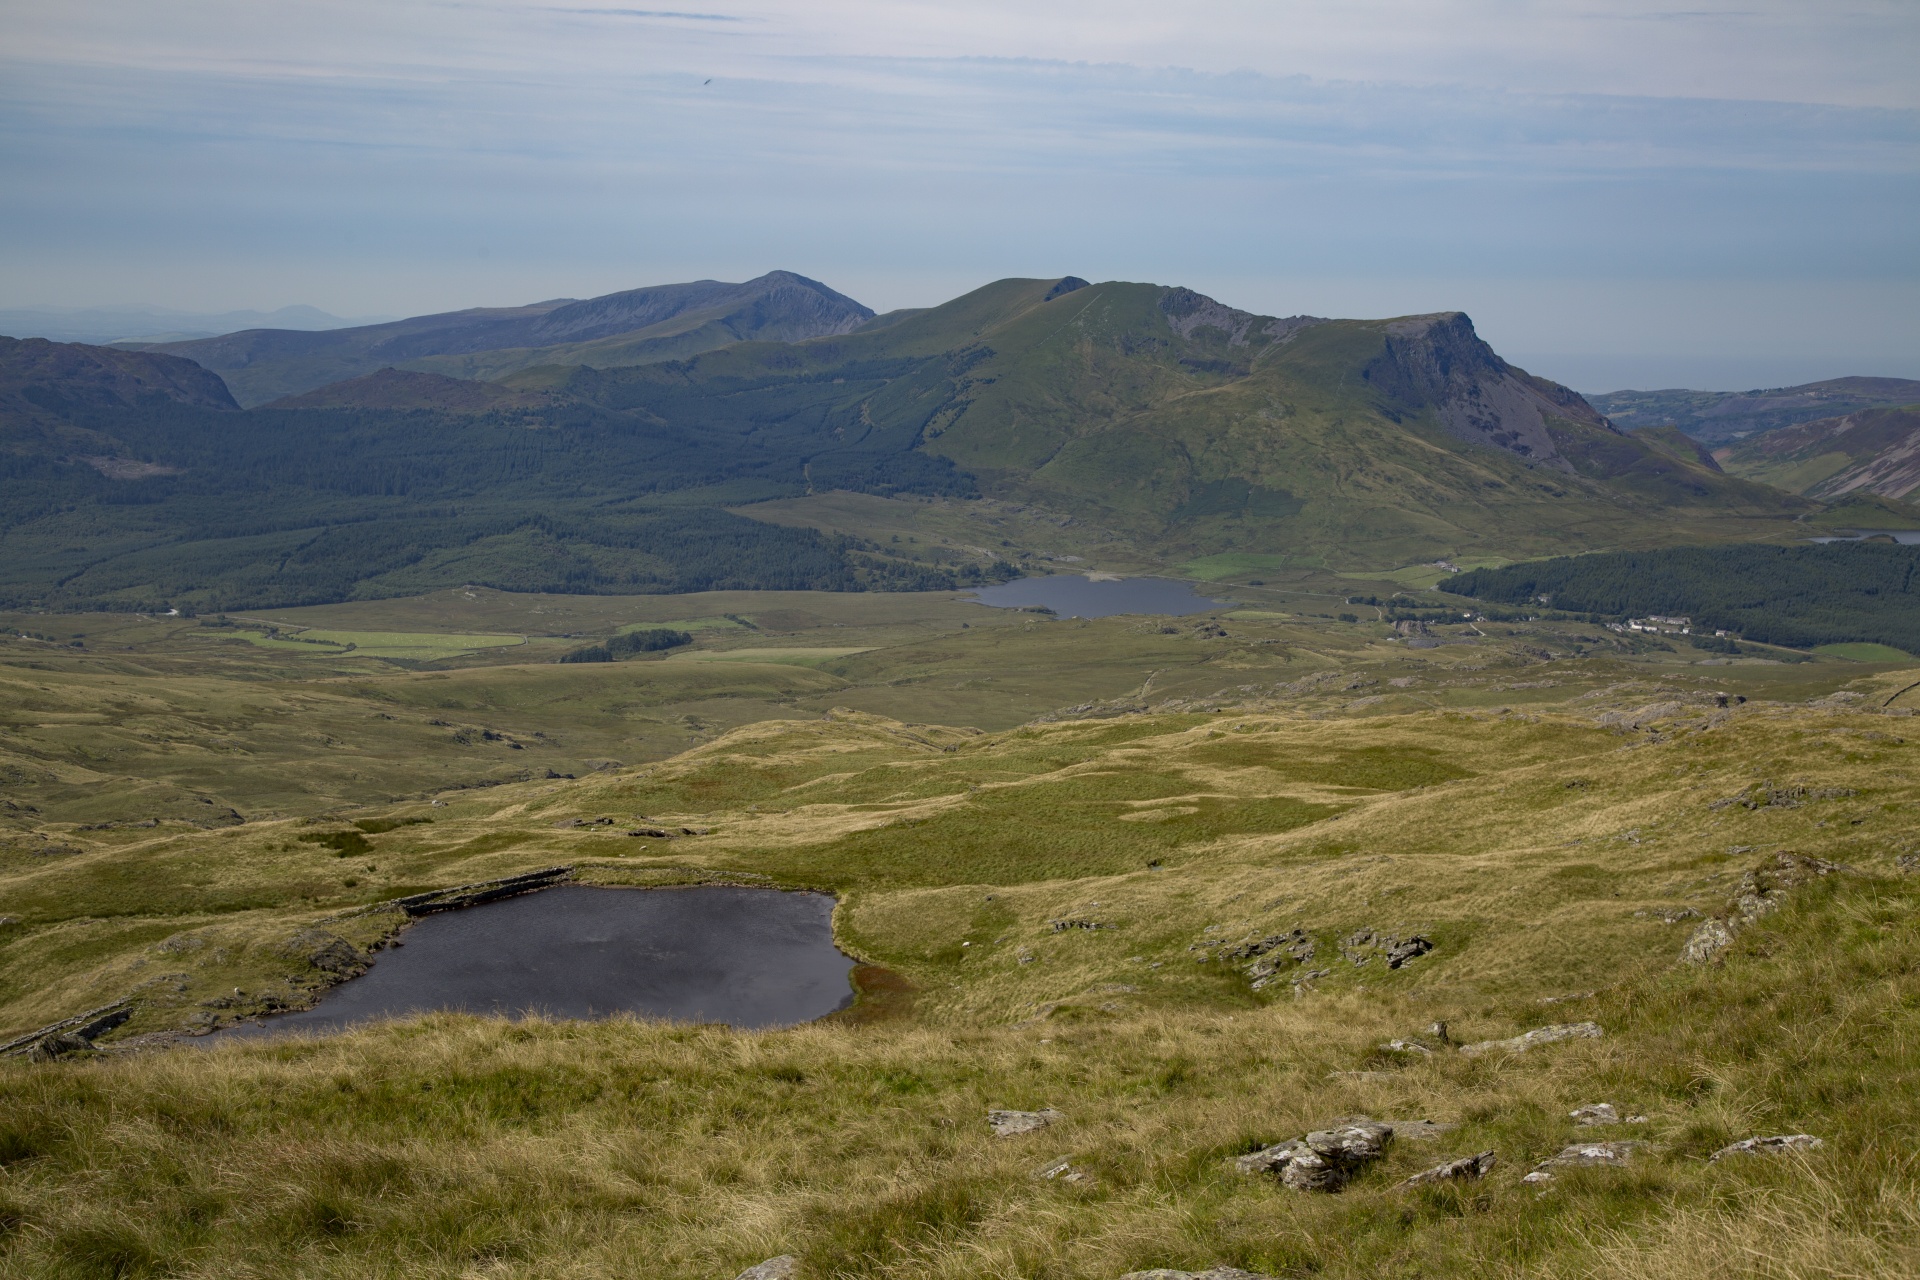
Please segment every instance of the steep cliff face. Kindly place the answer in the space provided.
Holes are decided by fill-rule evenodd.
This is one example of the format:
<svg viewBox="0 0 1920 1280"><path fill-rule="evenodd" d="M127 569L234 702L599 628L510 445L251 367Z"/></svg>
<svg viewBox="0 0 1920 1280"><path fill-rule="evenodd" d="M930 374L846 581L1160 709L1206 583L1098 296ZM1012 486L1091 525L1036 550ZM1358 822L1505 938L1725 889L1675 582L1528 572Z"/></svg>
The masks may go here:
<svg viewBox="0 0 1920 1280"><path fill-rule="evenodd" d="M1476 333L1469 317L1459 311L1399 319L1388 324L1383 353L1365 368L1363 378L1412 410L1431 406L1448 432L1468 443L1495 448L1571 475L1576 468L1562 453L1549 428L1551 418L1618 433L1611 423L1575 391L1510 366Z"/></svg>

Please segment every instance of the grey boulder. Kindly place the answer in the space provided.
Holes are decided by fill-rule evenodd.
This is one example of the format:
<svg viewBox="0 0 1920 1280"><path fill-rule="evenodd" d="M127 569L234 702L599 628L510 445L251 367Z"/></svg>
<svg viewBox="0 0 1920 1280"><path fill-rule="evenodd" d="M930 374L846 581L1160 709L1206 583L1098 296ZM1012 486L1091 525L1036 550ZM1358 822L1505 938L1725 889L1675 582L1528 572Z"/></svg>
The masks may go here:
<svg viewBox="0 0 1920 1280"><path fill-rule="evenodd" d="M792 1255L780 1255L757 1264L740 1273L736 1280L795 1280L798 1275L798 1259Z"/></svg>
<svg viewBox="0 0 1920 1280"><path fill-rule="evenodd" d="M1036 1112L996 1109L987 1111L987 1120L994 1137L1001 1138L1011 1137L1040 1130L1057 1121L1065 1119L1064 1114L1050 1107Z"/></svg>

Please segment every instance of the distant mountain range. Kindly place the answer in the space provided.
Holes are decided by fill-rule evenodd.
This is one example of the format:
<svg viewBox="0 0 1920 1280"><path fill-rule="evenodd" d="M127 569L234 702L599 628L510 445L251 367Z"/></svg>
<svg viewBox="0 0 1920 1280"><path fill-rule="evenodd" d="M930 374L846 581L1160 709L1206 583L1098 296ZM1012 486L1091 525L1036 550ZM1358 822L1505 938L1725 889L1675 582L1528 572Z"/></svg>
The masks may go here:
<svg viewBox="0 0 1920 1280"><path fill-rule="evenodd" d="M1619 391L1588 397L1597 409L1627 431L1656 426L1675 426L1691 437L1717 448L1756 435L1802 422L1835 417L1878 406L1920 403L1920 381L1873 377L1845 377L1790 387L1742 392L1715 392L1678 389L1651 391Z"/></svg>
<svg viewBox="0 0 1920 1280"><path fill-rule="evenodd" d="M539 364L617 366L681 358L742 340L791 342L849 332L873 318L874 311L824 285L791 272L775 271L739 285L708 280L634 289L582 301L561 299L510 308L480 308L322 332L262 327L194 341L151 344L146 349L184 356L222 375L241 405L249 407L390 367L476 379L492 378Z"/></svg>
<svg viewBox="0 0 1920 1280"><path fill-rule="evenodd" d="M237 330L268 327L296 330L320 330L382 322L389 317L340 318L306 305L289 306L270 312L248 310L208 313L134 305L90 308L0 308L0 333L20 338L37 337L58 341L103 344L126 342L145 344L216 336Z"/></svg>
<svg viewBox="0 0 1920 1280"><path fill-rule="evenodd" d="M0 598L13 604L230 607L400 594L469 581L516 589L631 592L736 587L855 589L958 586L1012 571L971 553L873 546L741 518L754 502L830 490L1015 499L1106 528L1156 555L1377 571L1440 557L1507 556L1760 536L1817 504L1719 470L1679 433L1623 434L1578 394L1507 364L1459 312L1371 321L1250 315L1184 288L1063 278L1001 280L936 308L880 316L812 280L775 272L741 286L706 282L317 334L263 331L139 352L23 341L0 351ZM395 360L524 363L531 351L568 356L483 381L390 366ZM177 352L222 365L256 407L236 410L218 379ZM595 345L628 362L603 368L577 360ZM263 404L267 388L319 382Z"/></svg>

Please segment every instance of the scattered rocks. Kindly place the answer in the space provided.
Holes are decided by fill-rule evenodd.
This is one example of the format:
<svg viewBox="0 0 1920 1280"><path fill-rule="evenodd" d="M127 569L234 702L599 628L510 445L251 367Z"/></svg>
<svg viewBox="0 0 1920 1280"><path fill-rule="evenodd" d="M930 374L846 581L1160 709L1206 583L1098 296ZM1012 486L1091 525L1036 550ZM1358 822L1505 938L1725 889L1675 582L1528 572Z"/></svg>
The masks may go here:
<svg viewBox="0 0 1920 1280"><path fill-rule="evenodd" d="M1570 1117L1578 1124L1584 1126L1597 1126L1623 1123L1632 1124L1640 1124L1647 1123L1647 1117L1638 1115L1628 1116L1623 1120L1612 1103L1602 1102L1581 1107L1569 1113Z"/></svg>
<svg viewBox="0 0 1920 1280"><path fill-rule="evenodd" d="M1256 990L1263 989L1284 969L1292 965L1306 964L1315 958L1316 942L1302 929L1296 928L1286 933L1272 935L1234 947L1224 953L1228 958L1253 960L1246 970Z"/></svg>
<svg viewBox="0 0 1920 1280"><path fill-rule="evenodd" d="M737 1276L735 1280L795 1280L798 1275L798 1258L792 1255L782 1255L766 1260L747 1269Z"/></svg>
<svg viewBox="0 0 1920 1280"><path fill-rule="evenodd" d="M987 1112L987 1121L995 1138L1006 1138L1037 1131L1066 1118L1063 1113L1051 1108L1045 1108L1038 1111L1023 1111L992 1109Z"/></svg>
<svg viewBox="0 0 1920 1280"><path fill-rule="evenodd" d="M1402 1185L1408 1187L1444 1182L1476 1180L1486 1175L1497 1163L1496 1154L1492 1149L1444 1163L1408 1178Z"/></svg>
<svg viewBox="0 0 1920 1280"><path fill-rule="evenodd" d="M1194 1272L1159 1268L1127 1273L1118 1280L1275 1280L1270 1276L1230 1267L1218 1267L1199 1272Z"/></svg>
<svg viewBox="0 0 1920 1280"><path fill-rule="evenodd" d="M1756 1155L1779 1154L1820 1149L1825 1145L1821 1139L1807 1134L1795 1134L1763 1137L1753 1137L1729 1145L1715 1152L1708 1158L1712 1161L1717 1161L1726 1156L1748 1154Z"/></svg>
<svg viewBox="0 0 1920 1280"><path fill-rule="evenodd" d="M1299 1191L1337 1191L1361 1168L1382 1156L1394 1137L1394 1127L1362 1117L1309 1133L1302 1138L1275 1144L1235 1160L1235 1169L1244 1174L1276 1173L1283 1185Z"/></svg>
<svg viewBox="0 0 1920 1280"><path fill-rule="evenodd" d="M1048 922L1052 932L1059 933L1071 930L1085 930L1118 929L1118 924L1099 922L1087 919L1056 919Z"/></svg>
<svg viewBox="0 0 1920 1280"><path fill-rule="evenodd" d="M1436 949L1431 940L1421 935L1413 935L1403 940L1392 935L1380 933L1371 928L1362 928L1340 943L1341 955L1356 967L1366 965L1375 954L1384 954L1388 969L1398 969L1406 963Z"/></svg>
<svg viewBox="0 0 1920 1280"><path fill-rule="evenodd" d="M1518 1053L1540 1046L1570 1039L1585 1038L1601 1038L1604 1034L1603 1029L1596 1023L1588 1021L1570 1024L1553 1024L1507 1039L1485 1041L1462 1045L1459 1050L1464 1055L1475 1056L1500 1050Z"/></svg>

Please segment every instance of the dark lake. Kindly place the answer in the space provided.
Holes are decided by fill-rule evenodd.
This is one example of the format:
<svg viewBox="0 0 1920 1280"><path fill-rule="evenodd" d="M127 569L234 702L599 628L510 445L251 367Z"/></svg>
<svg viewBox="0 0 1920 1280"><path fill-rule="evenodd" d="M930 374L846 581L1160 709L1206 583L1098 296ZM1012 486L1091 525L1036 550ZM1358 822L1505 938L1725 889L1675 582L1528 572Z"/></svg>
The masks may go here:
<svg viewBox="0 0 1920 1280"><path fill-rule="evenodd" d="M1022 579L977 590L973 594L977 602L994 607L1010 608L1044 606L1063 617L1099 618L1119 614L1181 615L1205 612L1233 603L1199 595L1190 582L1149 577L1092 580L1083 575L1057 575Z"/></svg>
<svg viewBox="0 0 1920 1280"><path fill-rule="evenodd" d="M722 886L646 889L562 886L484 905L428 916L403 932L404 946L380 952L371 970L330 990L315 1008L232 1027L209 1039L336 1031L353 1024L438 1010L514 1016L532 1013L587 1020L621 1013L691 1022L721 1022L744 1028L791 1025L821 1017L851 1003L853 960L835 948L830 930L834 898L823 894Z"/></svg>

